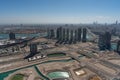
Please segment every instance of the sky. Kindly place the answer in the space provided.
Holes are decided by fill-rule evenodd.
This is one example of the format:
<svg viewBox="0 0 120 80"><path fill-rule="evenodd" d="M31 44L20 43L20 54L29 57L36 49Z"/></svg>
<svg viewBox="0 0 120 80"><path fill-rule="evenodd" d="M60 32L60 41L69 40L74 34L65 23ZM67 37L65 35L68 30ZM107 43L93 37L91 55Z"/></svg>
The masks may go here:
<svg viewBox="0 0 120 80"><path fill-rule="evenodd" d="M84 23L92 23L97 21L99 23L113 23L117 20L120 21L120 0L0 0L0 24L40 24L53 23L51 24L58 23L71 23L75 24Z"/></svg>

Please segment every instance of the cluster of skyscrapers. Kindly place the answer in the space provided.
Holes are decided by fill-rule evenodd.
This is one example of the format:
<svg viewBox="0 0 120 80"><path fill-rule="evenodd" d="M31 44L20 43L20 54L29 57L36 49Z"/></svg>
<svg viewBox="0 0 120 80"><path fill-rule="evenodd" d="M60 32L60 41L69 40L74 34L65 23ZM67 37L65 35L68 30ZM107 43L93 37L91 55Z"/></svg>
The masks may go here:
<svg viewBox="0 0 120 80"><path fill-rule="evenodd" d="M87 40L87 29L85 28L79 28L74 30L66 28L58 27L60 28L55 29L57 30L53 29L48 29L47 33L47 35L48 33L47 38L52 39L57 39L57 42L56 43L62 44L62 43L66 44L70 44L82 41L82 42L86 42Z"/></svg>

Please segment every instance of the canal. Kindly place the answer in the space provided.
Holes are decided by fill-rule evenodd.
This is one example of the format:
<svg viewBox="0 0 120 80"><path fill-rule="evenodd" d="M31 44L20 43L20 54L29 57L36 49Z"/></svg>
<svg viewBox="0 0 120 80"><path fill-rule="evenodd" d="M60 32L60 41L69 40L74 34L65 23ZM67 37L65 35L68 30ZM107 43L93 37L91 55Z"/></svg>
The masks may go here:
<svg viewBox="0 0 120 80"><path fill-rule="evenodd" d="M41 64L49 63L54 62L66 62L73 61L73 59L65 59L63 60L53 60L42 62L38 64L33 65L21 68L20 68L6 72L2 73L0 73L0 80L4 80L4 78L8 76L10 74L16 71L27 68L31 67L35 67L35 68L39 75L43 77L44 79L45 77L45 80L46 80L45 75L44 77L43 74L39 72L37 68L34 66Z"/></svg>

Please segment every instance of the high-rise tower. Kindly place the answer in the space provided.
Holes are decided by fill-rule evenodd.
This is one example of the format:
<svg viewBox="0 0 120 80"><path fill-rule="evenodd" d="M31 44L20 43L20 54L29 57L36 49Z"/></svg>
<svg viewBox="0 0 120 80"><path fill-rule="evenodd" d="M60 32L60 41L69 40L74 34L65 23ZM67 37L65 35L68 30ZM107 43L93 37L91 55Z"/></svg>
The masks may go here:
<svg viewBox="0 0 120 80"><path fill-rule="evenodd" d="M109 32L105 32L105 39L106 49L110 50L111 48L111 33Z"/></svg>
<svg viewBox="0 0 120 80"><path fill-rule="evenodd" d="M78 27L78 40L80 43L81 39L81 32L82 32L80 27L79 29Z"/></svg>
<svg viewBox="0 0 120 80"><path fill-rule="evenodd" d="M63 28L63 29L62 33L63 31L62 38L63 43L64 42L66 38L65 32L65 28Z"/></svg>
<svg viewBox="0 0 120 80"><path fill-rule="evenodd" d="M33 43L31 44L30 45L30 53L32 54L36 54L37 52L37 44Z"/></svg>
<svg viewBox="0 0 120 80"><path fill-rule="evenodd" d="M66 32L66 41L69 42L69 37L70 39L69 34L69 29L67 29Z"/></svg>
<svg viewBox="0 0 120 80"><path fill-rule="evenodd" d="M110 50L111 50L111 36L110 32L105 32L104 34L100 34L99 36L99 40L98 45L101 51L102 50L107 50L105 49Z"/></svg>
<svg viewBox="0 0 120 80"><path fill-rule="evenodd" d="M105 39L105 35L104 34L100 34L99 37L98 45L100 50L105 50L106 48Z"/></svg>
<svg viewBox="0 0 120 80"><path fill-rule="evenodd" d="M12 40L17 39L15 37L15 33L10 32L9 35L9 39Z"/></svg>
<svg viewBox="0 0 120 80"><path fill-rule="evenodd" d="M71 30L70 33L70 39L69 43L71 44L73 41L73 36L74 38L73 34L73 30Z"/></svg>
<svg viewBox="0 0 120 80"><path fill-rule="evenodd" d="M117 51L120 55L120 39L117 43Z"/></svg>
<svg viewBox="0 0 120 80"><path fill-rule="evenodd" d="M86 36L87 34L87 29L85 28L83 28L83 31L82 42L86 42L87 40Z"/></svg>
<svg viewBox="0 0 120 80"><path fill-rule="evenodd" d="M50 36L50 30L51 29L47 28L47 37L49 40Z"/></svg>
<svg viewBox="0 0 120 80"><path fill-rule="evenodd" d="M51 29L50 32L50 37L51 39L55 38L55 33L53 29Z"/></svg>

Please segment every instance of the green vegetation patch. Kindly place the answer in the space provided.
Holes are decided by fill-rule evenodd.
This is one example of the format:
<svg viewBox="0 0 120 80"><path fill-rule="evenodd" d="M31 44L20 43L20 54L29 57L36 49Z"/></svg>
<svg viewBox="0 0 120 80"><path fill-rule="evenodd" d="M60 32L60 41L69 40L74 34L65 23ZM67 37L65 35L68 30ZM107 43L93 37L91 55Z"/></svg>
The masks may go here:
<svg viewBox="0 0 120 80"><path fill-rule="evenodd" d="M14 75L11 79L12 80L23 80L24 76L25 75L19 74Z"/></svg>

